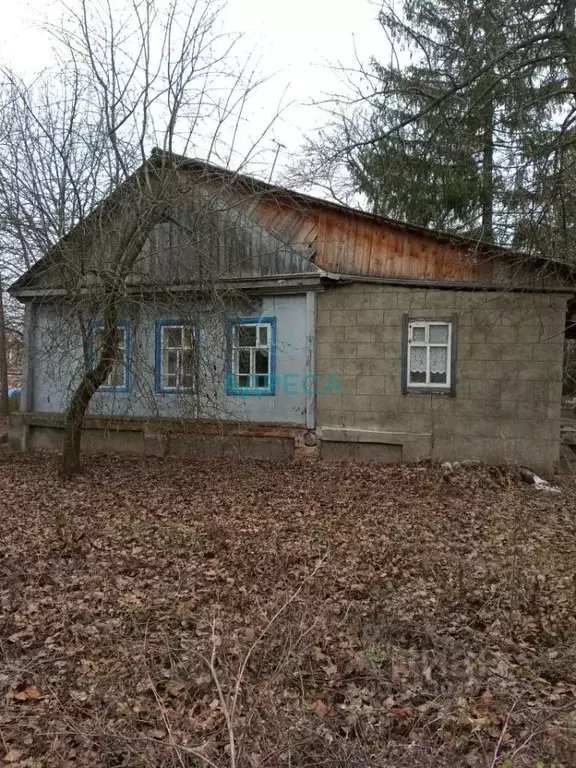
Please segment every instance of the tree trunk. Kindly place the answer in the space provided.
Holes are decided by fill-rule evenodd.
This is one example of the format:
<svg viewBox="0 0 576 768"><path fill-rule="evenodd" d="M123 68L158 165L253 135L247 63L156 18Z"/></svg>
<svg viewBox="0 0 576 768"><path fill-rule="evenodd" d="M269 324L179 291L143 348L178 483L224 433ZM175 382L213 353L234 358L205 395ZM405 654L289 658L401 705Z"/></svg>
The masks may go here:
<svg viewBox="0 0 576 768"><path fill-rule="evenodd" d="M482 198L481 202L482 208L482 238L490 243L494 241L494 228L493 224L494 212L494 137L493 133L494 111L494 102L492 96L487 93L487 100L483 107L483 134L482 141L483 147L482 170Z"/></svg>
<svg viewBox="0 0 576 768"><path fill-rule="evenodd" d="M141 252L153 226L167 210L167 204L159 191L160 199L146 197L152 193L140 189L136 190L140 196L135 205L137 212L118 246L109 271L111 276L106 276L103 297L103 329L98 361L91 371L85 364L85 372L80 383L74 392L66 414L61 469L60 473L65 478L70 478L80 470L81 434L84 418L93 395L106 380L113 367L117 352L119 309L121 297L125 289L124 281L131 271L138 256ZM86 340L83 336L84 355L86 352Z"/></svg>
<svg viewBox="0 0 576 768"><path fill-rule="evenodd" d="M0 277L0 416L7 418L9 411L8 382L8 364L6 339L5 318L3 296L3 289Z"/></svg>
<svg viewBox="0 0 576 768"><path fill-rule="evenodd" d="M568 76L566 90L571 94L573 102L576 102L576 0L563 0L561 5L564 57Z"/></svg>
<svg viewBox="0 0 576 768"><path fill-rule="evenodd" d="M491 67L480 80L480 90L482 105L480 110L482 158L481 179L481 226L482 238L489 242L494 242L494 135L495 101L494 87L498 80L495 71ZM492 0L486 0L481 26L484 36L484 60L481 64L490 64L497 52L493 49L495 32Z"/></svg>
<svg viewBox="0 0 576 768"><path fill-rule="evenodd" d="M83 421L89 405L94 394L105 381L112 369L116 358L117 350L118 331L117 327L118 313L116 303L113 299L105 314L101 346L98 361L94 369L85 371L81 381L74 393L66 413L61 469L61 476L68 480L80 470L81 438Z"/></svg>

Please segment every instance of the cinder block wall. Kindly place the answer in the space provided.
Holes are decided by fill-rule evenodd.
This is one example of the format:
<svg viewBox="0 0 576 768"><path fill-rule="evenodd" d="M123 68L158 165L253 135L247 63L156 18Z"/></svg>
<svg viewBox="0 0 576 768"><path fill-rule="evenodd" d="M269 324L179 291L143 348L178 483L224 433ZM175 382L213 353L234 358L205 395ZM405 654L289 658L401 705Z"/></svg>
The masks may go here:
<svg viewBox="0 0 576 768"><path fill-rule="evenodd" d="M342 392L317 395L317 424L333 444L324 443L326 457L363 457L362 443L372 447L365 449L366 458L378 458L377 444L382 445L382 460L391 455L390 445L401 446L402 459L410 462L430 456L445 460L473 459L496 463L511 461L550 471L558 460L566 296L562 295L425 290L364 283L329 288L318 297L317 338L317 372L322 376L337 375ZM402 316L407 312L410 317L443 318L454 314L458 315L456 382L456 395L401 393Z"/></svg>

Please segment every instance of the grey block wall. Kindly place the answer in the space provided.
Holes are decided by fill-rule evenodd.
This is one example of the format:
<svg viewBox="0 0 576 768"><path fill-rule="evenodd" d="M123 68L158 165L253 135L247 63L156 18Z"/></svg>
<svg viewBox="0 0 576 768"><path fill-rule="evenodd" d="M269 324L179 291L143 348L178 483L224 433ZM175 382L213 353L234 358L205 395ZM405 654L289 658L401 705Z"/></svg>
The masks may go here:
<svg viewBox="0 0 576 768"><path fill-rule="evenodd" d="M318 394L317 423L326 440L324 454L335 458L338 452L329 442L340 444L343 458L350 452L345 443L352 442L401 446L402 460L413 461L431 456L444 460L476 459L496 463L507 461L525 464L540 470L552 470L559 457L560 416L566 295L423 290L362 283L328 289L318 297L317 334L317 370L320 375L336 374L343 393ZM458 317L456 383L456 395L401 393L402 316L406 313L413 317L445 318L454 314Z"/></svg>

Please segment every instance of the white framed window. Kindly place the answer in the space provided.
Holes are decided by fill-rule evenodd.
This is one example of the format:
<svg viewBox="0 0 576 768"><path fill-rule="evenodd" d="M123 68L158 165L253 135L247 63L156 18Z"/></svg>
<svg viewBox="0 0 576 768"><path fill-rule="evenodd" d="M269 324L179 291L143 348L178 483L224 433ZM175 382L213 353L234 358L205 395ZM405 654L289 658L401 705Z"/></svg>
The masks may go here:
<svg viewBox="0 0 576 768"><path fill-rule="evenodd" d="M117 327L116 348L113 365L105 381L100 389L104 391L128 392L130 383L129 366L130 335L128 326L124 323L119 323ZM99 359L102 349L104 329L102 323L94 323L92 327L90 356L91 368L95 367Z"/></svg>
<svg viewBox="0 0 576 768"><path fill-rule="evenodd" d="M195 385L197 348L195 329L192 325L183 324L177 321L162 321L157 324L156 337L156 374L157 392L176 392L193 390Z"/></svg>
<svg viewBox="0 0 576 768"><path fill-rule="evenodd" d="M405 353L405 364L406 386L407 390L413 389L450 390L453 386L452 356L453 332L453 323L449 321L423 320L408 321L407 328L407 339Z"/></svg>
<svg viewBox="0 0 576 768"><path fill-rule="evenodd" d="M227 378L227 394L274 394L275 340L275 318L261 318L259 319L243 319L231 322L229 331L230 351L231 358L229 374Z"/></svg>

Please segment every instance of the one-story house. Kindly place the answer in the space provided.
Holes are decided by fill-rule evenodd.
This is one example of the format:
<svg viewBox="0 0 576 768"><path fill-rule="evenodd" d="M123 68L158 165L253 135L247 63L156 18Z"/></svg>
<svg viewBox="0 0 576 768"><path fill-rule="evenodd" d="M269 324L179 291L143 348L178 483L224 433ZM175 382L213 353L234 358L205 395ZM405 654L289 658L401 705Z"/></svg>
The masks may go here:
<svg viewBox="0 0 576 768"><path fill-rule="evenodd" d="M426 229L285 189L199 161L173 156L178 162L178 192L147 234L141 257L126 283L116 363L105 385L94 396L83 429L85 451L126 451L139 454L238 455L288 459L302 446L313 447L323 458L413 462L428 457L449 460L511 461L551 471L559 460L564 333L576 286L564 266L465 237ZM81 223L11 287L11 294L25 304L22 408L10 421L10 444L13 450L60 447L65 409L80 373L93 363L101 320L91 304L90 291L101 276L105 234L86 238L87 224ZM167 155L155 150L148 163L152 167ZM87 238L81 249L69 245Z"/></svg>

